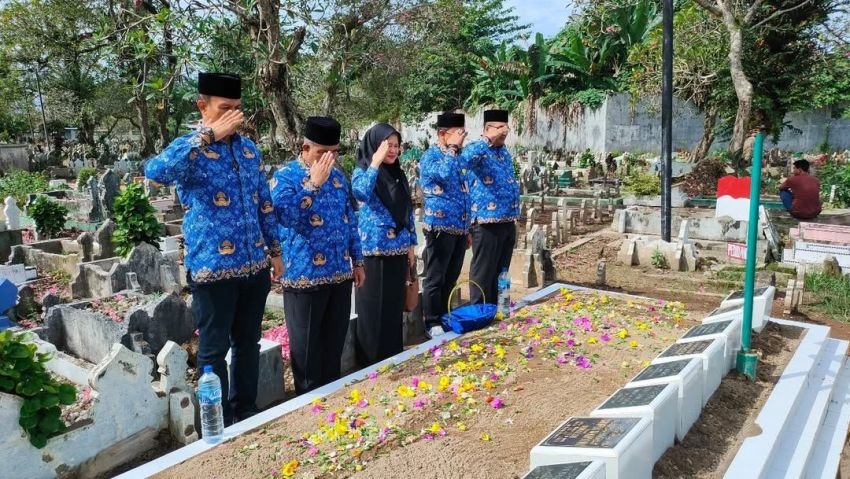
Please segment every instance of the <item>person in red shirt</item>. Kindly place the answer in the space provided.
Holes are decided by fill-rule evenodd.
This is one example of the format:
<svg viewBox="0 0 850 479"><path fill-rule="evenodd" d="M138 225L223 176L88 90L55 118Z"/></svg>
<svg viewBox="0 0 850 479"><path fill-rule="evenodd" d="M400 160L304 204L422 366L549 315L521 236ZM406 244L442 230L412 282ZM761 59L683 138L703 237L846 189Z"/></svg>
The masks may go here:
<svg viewBox="0 0 850 479"><path fill-rule="evenodd" d="M815 218L821 213L822 209L820 198L820 183L818 178L809 174L810 165L808 161L802 159L794 162L794 175L782 182L779 188L780 197L785 208L794 218L807 220Z"/></svg>

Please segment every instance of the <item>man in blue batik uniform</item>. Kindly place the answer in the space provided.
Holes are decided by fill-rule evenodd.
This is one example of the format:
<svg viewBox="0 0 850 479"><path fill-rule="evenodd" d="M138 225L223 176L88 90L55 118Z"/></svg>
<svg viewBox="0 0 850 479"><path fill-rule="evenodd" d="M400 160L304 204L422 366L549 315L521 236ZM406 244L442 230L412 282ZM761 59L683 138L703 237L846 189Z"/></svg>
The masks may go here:
<svg viewBox="0 0 850 479"><path fill-rule="evenodd" d="M432 146L423 154L420 165L422 190L424 198L424 209L423 227L426 243L424 254L425 276L423 283L422 306L426 333L432 337L444 333L440 319L446 313L449 296L455 285L462 268L465 252L469 245L469 190L466 178L466 167L459 154L466 136L464 115L455 113L444 113L437 117L437 144Z"/></svg>
<svg viewBox="0 0 850 479"><path fill-rule="evenodd" d="M193 298L192 305L196 326L199 332L198 370L210 364L221 381L225 425L255 415L259 360L259 343L266 298L271 286L269 270L270 256L274 276L282 273L281 251L270 193L261 162L259 150L251 140L236 133L244 118L241 108L241 81L239 77L224 74L202 73L198 77L199 93L197 104L202 116L202 126L196 131L176 139L158 156L150 160L145 167L145 176L160 184L176 183L181 201L187 208L183 224L185 254L184 259ZM228 349L232 350L230 370L233 384L229 385L225 359Z"/></svg>
<svg viewBox="0 0 850 479"><path fill-rule="evenodd" d="M498 277L502 270L510 268L513 249L516 242L516 221L519 216L520 190L515 175L511 156L504 144L507 135L510 130L508 124L508 112L503 110L489 110L484 112L484 131L482 139L467 146L462 153L470 172L471 186L470 190L471 204L473 257L470 272L470 279L480 285L484 292L485 299L477 288L470 288L470 297L474 304L485 301L496 305L498 298Z"/></svg>
<svg viewBox="0 0 850 479"><path fill-rule="evenodd" d="M301 155L276 172L270 183L273 201L281 226L285 264L285 272L281 281L284 289L284 305L287 330L290 338L291 358L296 393L300 395L338 379L341 374L341 356L350 320L352 278L356 287L360 287L365 278L357 218L350 200L350 189L343 173L334 167L338 152L341 128L336 120L326 117L312 117L307 119Z"/></svg>

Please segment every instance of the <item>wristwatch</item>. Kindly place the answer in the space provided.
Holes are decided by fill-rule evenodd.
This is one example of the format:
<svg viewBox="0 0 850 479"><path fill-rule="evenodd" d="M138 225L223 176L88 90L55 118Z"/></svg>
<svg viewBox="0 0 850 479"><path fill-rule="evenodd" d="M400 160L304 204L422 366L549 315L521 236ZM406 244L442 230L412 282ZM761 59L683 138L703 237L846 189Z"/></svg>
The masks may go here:
<svg viewBox="0 0 850 479"><path fill-rule="evenodd" d="M206 145L211 144L215 142L215 135L214 130L210 127L199 127L198 133L202 138L205 137L207 138Z"/></svg>

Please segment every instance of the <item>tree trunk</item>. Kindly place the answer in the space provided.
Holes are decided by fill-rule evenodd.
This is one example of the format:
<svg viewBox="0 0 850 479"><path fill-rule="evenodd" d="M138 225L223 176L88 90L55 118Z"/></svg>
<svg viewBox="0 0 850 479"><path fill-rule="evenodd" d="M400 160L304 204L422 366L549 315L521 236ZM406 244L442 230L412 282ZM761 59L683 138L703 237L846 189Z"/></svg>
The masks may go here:
<svg viewBox="0 0 850 479"><path fill-rule="evenodd" d="M171 138L168 130L169 108L173 86L176 81L177 69L177 59L173 53L173 42L170 24L166 21L163 26L164 52L166 56L168 80L164 91L160 92L161 98L157 105L157 110L156 114L158 126L159 134L157 145L157 151L162 151L168 144Z"/></svg>
<svg viewBox="0 0 850 479"><path fill-rule="evenodd" d="M699 143L693 151L691 155L691 161L697 163L706 157L715 139L715 127L718 114L717 107L712 106L705 112L704 127L703 135Z"/></svg>
<svg viewBox="0 0 850 479"><path fill-rule="evenodd" d="M742 31L732 12L725 10L723 20L729 33L730 39L729 55L731 76L738 101L738 106L732 136L728 148L729 153L735 158L740 158L747 132L747 127L751 115L752 107L753 88L752 84L744 72L742 58L743 54Z"/></svg>
<svg viewBox="0 0 850 479"><path fill-rule="evenodd" d="M148 108L147 103L140 92L136 97L134 104L139 122L140 142L140 153L143 158L150 156L154 154L154 140L151 133Z"/></svg>
<svg viewBox="0 0 850 479"><path fill-rule="evenodd" d="M292 94L290 67L304 39L306 30L303 26L295 30L287 50L280 49L280 0L258 0L250 14L241 16L243 24L250 30L253 40L258 46L262 45L265 50L271 53L269 59L257 62L257 76L260 88L268 103L269 109L274 120L273 143L279 144L290 153L297 151L297 145L303 121L299 113ZM231 0L236 6L236 11L240 11L242 2L238 0ZM278 149L273 144L273 149Z"/></svg>

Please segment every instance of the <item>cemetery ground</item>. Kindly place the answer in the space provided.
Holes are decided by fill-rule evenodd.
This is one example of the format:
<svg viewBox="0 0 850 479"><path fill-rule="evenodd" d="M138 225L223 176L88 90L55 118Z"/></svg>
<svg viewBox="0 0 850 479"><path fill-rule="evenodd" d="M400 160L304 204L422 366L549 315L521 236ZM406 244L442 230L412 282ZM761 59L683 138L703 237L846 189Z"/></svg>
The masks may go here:
<svg viewBox="0 0 850 479"><path fill-rule="evenodd" d="M385 368L361 382L347 387L160 474L156 477L182 477L189 473L211 478L225 469L235 477L267 477L271 474L308 476L337 471L342 477L362 471L363 477L393 477L400 469L414 477L454 478L477 477L517 477L528 469L528 450L567 416L584 414L621 386L694 323L682 305L587 292L570 293L564 290L543 302L523 308L511 320L499 322L492 327L443 344L394 367Z"/></svg>

